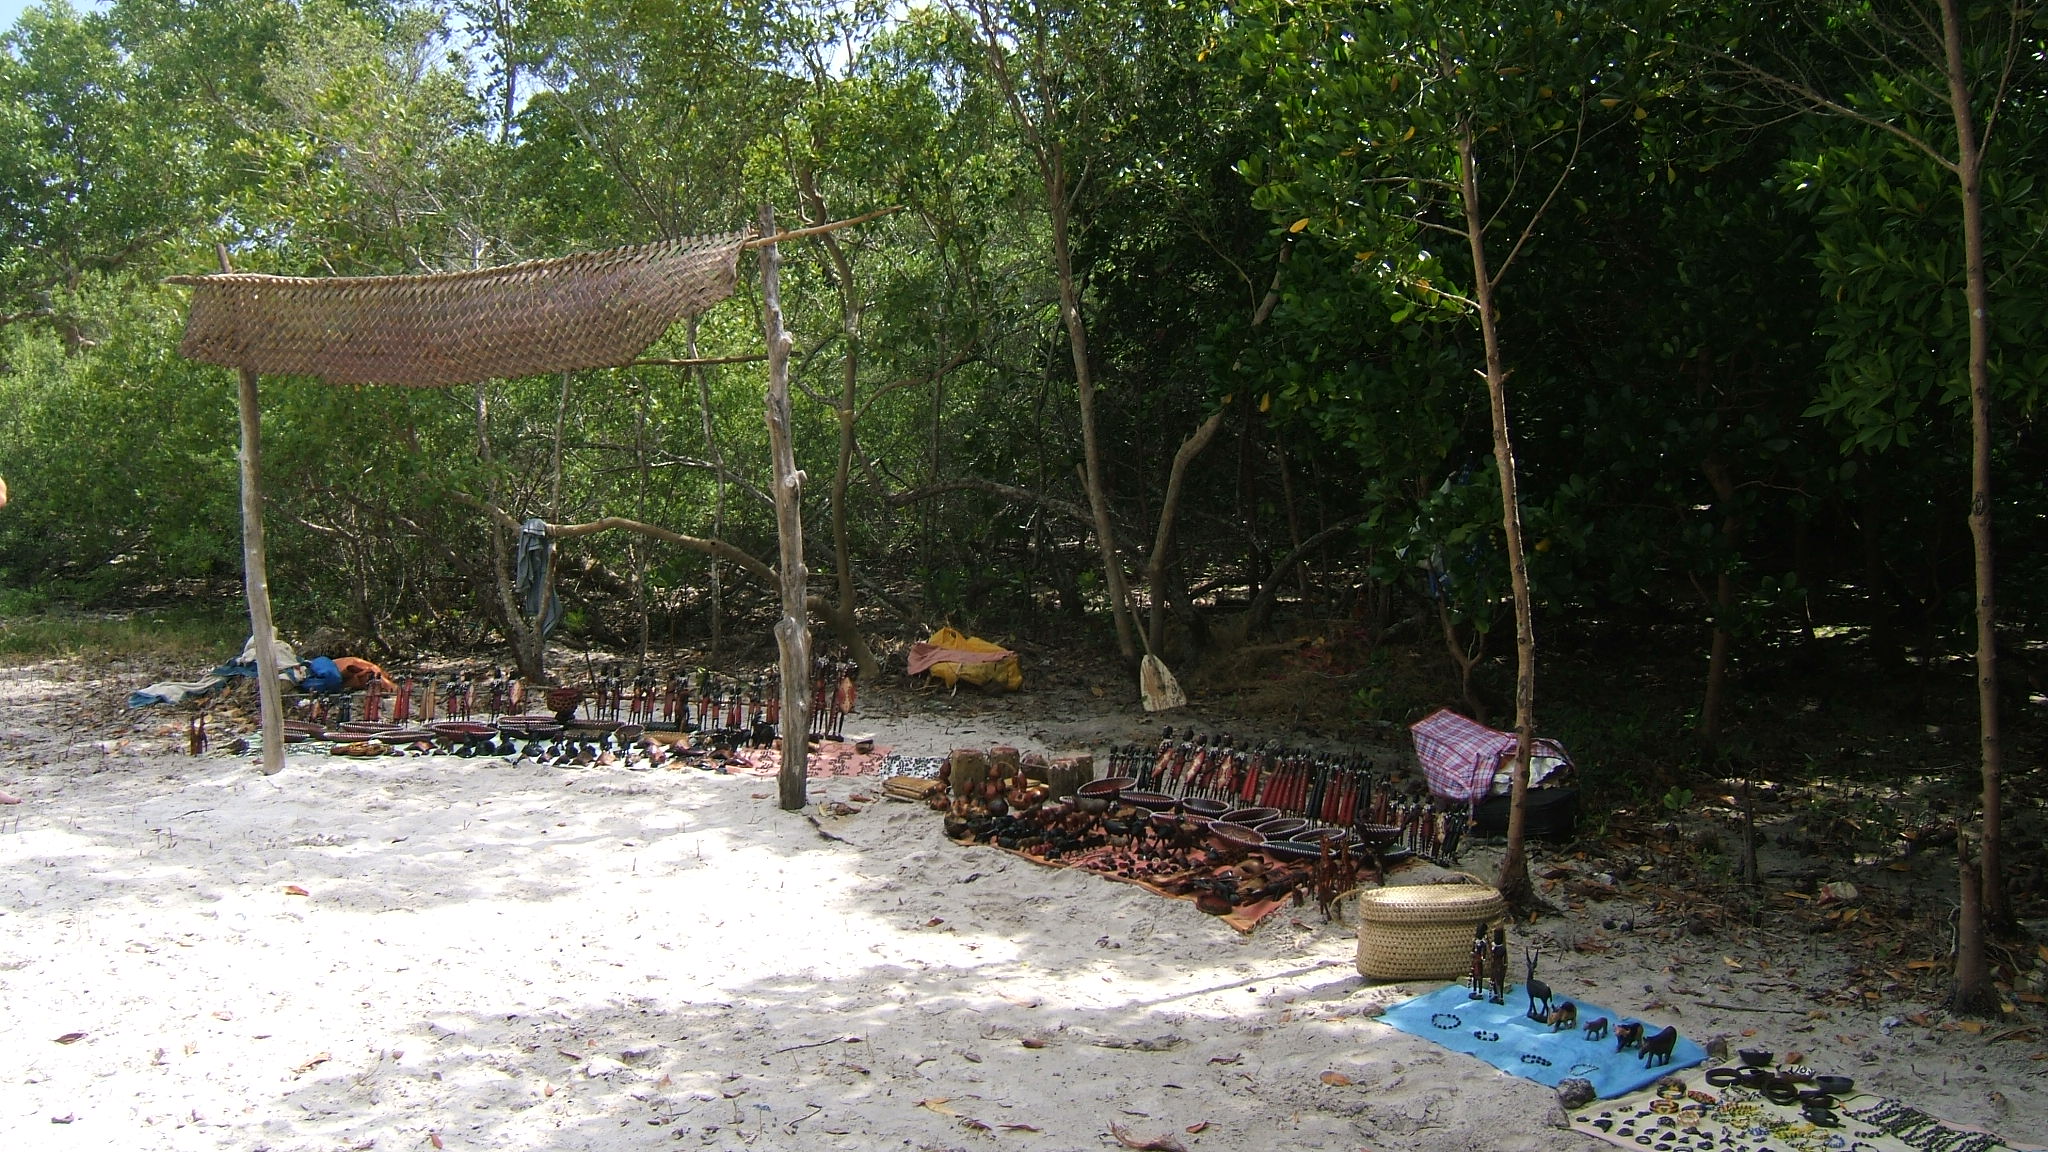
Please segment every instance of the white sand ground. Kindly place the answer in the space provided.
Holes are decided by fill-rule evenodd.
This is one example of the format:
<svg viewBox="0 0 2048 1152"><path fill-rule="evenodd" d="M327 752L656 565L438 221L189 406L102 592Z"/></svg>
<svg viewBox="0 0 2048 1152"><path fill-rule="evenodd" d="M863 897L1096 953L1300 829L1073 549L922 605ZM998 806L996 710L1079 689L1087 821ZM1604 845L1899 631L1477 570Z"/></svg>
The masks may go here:
<svg viewBox="0 0 2048 1152"><path fill-rule="evenodd" d="M294 751L282 775L261 777L245 757L185 755L174 716L155 713L110 742L104 702L143 682L134 671L56 666L0 669L0 788L24 801L0 810L0 1149L1095 1149L1172 1134L1187 1149L1379 1149L1589 1152L1606 1146L1563 1128L1551 1091L1381 1026L1371 1013L1426 986L1365 986L1353 970L1350 932L1306 907L1242 937L1181 901L945 841L930 811L879 799L842 818L777 811L770 781L687 770L565 770L445 757L350 760ZM1881 1022L1920 1006L1891 1002L1809 1021L1797 992L1843 959L1820 952L1722 962L1729 944L1638 931L1596 957L1551 947L1550 982L1633 1013L1658 1000L1687 1034L1753 1036L1954 1119L2024 1137L2048 1134L2042 1036L2008 1038ZM969 701L889 695L858 723L910 755L996 741L1052 750L1156 730L1138 711L1020 726ZM872 781L813 781L813 799L848 800ZM1585 926L1554 919L1536 927L1548 944Z"/></svg>

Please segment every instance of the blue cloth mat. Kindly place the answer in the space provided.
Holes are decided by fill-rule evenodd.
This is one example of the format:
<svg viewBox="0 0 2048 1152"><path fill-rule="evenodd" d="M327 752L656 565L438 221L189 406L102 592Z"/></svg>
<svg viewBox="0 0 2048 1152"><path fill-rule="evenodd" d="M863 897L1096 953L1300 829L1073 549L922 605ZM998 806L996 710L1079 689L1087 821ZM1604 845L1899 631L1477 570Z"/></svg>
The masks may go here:
<svg viewBox="0 0 2048 1152"><path fill-rule="evenodd" d="M1589 1079L1599 1098L1618 1096L1646 1087L1671 1072L1704 1062L1704 1049L1681 1033L1668 1065L1647 1066L1635 1049L1617 1052L1612 1025L1634 1019L1585 1001L1575 1001L1581 1026L1604 1016L1610 1025L1606 1040L1586 1040L1581 1029L1553 1032L1548 1025L1526 1018L1527 996L1521 985L1509 988L1505 1005L1470 999L1466 985L1452 984L1392 1007L1379 1019L1382 1023L1484 1061L1500 1069L1553 1087L1568 1077ZM1645 1034L1653 1034L1663 1026L1645 1022ZM1555 997L1554 1002L1561 1005L1566 997Z"/></svg>

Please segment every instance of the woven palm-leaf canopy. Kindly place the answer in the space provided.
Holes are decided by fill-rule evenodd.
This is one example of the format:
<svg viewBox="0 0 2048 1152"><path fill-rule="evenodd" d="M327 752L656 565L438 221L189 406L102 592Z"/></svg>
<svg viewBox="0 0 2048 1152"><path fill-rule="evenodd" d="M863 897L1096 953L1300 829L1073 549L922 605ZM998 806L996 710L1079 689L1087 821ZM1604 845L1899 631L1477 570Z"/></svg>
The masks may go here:
<svg viewBox="0 0 2048 1152"><path fill-rule="evenodd" d="M737 232L612 249L468 272L407 276L302 278L236 273L171 278L195 289L181 350L188 359L258 372L317 376L331 383L435 387L631 363L675 322L702 312L733 293L738 255L753 233Z"/></svg>

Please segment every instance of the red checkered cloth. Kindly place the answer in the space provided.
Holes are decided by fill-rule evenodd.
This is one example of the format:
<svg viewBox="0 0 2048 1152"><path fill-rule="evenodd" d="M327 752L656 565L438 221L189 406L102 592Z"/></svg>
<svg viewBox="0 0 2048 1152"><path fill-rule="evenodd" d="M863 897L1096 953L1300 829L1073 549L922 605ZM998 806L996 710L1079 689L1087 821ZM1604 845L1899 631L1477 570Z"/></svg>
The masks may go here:
<svg viewBox="0 0 2048 1152"><path fill-rule="evenodd" d="M1454 800L1475 801L1490 793L1493 777L1503 758L1512 758L1518 744L1515 734L1499 731L1444 708L1411 725L1412 740L1434 795ZM1533 743L1532 758L1551 757L1568 764L1569 757L1557 741L1539 738Z"/></svg>

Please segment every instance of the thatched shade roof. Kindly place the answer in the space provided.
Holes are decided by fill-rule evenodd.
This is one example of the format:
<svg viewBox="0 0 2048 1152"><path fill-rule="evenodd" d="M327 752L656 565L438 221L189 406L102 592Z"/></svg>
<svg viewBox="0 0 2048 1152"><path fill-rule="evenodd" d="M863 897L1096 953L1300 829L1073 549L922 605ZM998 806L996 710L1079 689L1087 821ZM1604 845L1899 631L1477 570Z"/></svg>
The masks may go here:
<svg viewBox="0 0 2048 1152"><path fill-rule="evenodd" d="M698 314L733 293L738 254L753 234L742 232L634 246L468 272L412 276L301 278L238 273L170 278L195 289L181 351L189 359L263 373L314 375L332 383L434 387L631 363L676 321Z"/></svg>

